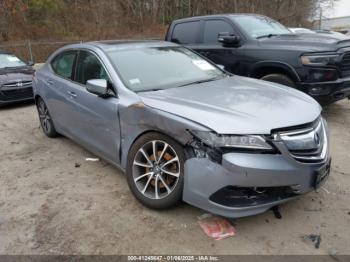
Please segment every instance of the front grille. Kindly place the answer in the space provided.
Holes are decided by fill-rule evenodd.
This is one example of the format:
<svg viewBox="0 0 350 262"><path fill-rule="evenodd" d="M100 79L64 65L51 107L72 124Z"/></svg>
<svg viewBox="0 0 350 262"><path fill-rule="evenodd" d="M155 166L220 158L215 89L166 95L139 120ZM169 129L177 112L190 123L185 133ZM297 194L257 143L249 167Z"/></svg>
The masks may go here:
<svg viewBox="0 0 350 262"><path fill-rule="evenodd" d="M347 52L343 57L341 64L341 68L342 74L343 77L350 76L350 52Z"/></svg>
<svg viewBox="0 0 350 262"><path fill-rule="evenodd" d="M26 81L16 81L8 82L4 84L3 83L3 87L15 87L30 86L32 85L32 81L30 80Z"/></svg>
<svg viewBox="0 0 350 262"><path fill-rule="evenodd" d="M307 128L288 131L284 132L280 132L276 134L277 139L282 141L285 145L294 159L300 162L309 163L321 162L325 159L327 152L328 148L328 144L326 131L324 125L323 120L319 120L315 125Z"/></svg>
<svg viewBox="0 0 350 262"><path fill-rule="evenodd" d="M17 100L28 99L33 98L33 90L31 86L30 87L17 89L5 90L1 90L0 95L0 100L5 101L13 101Z"/></svg>

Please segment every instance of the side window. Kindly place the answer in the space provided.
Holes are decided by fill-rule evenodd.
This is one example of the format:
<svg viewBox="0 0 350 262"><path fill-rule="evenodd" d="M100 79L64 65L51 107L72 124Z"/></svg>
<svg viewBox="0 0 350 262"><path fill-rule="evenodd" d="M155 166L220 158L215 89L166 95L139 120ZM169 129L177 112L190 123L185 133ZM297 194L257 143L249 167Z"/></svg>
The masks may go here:
<svg viewBox="0 0 350 262"><path fill-rule="evenodd" d="M209 20L205 22L204 30L204 34L203 41L205 43L212 43L210 44L218 43L218 34L222 32L234 33L232 26L227 22L222 20Z"/></svg>
<svg viewBox="0 0 350 262"><path fill-rule="evenodd" d="M99 60L98 59L93 53L86 51L80 51L78 58L77 65L77 72L75 81L85 85L88 80L95 79L104 79L108 81L109 81L108 75L106 71Z"/></svg>
<svg viewBox="0 0 350 262"><path fill-rule="evenodd" d="M197 34L199 29L200 23L200 21L194 21L192 22L188 22L177 24L175 26L173 30L171 41L182 44L189 44L196 43Z"/></svg>
<svg viewBox="0 0 350 262"><path fill-rule="evenodd" d="M52 68L55 73L62 77L72 79L73 75L73 69L74 63L76 56L77 53L74 51L69 51L61 54L56 57L51 63Z"/></svg>

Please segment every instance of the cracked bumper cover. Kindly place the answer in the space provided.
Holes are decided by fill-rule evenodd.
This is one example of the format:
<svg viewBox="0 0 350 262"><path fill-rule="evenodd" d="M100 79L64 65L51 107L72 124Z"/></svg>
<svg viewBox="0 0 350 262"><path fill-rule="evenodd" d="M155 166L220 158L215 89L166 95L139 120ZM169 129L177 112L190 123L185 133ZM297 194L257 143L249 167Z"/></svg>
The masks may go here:
<svg viewBox="0 0 350 262"><path fill-rule="evenodd" d="M302 163L298 162L291 157L289 158L281 154L260 154L238 153L228 153L223 155L222 164L216 163L207 158L190 158L185 163L185 179L183 196L183 200L192 205L216 214L227 217L241 217L253 215L264 212L274 206L295 198L297 196L314 190L315 172L330 162L330 158L328 154L326 159L320 163ZM219 190L228 186L248 188L263 187L289 187L293 192L293 194L280 195L276 198L267 198L247 204L243 202L239 205L234 206L230 205L225 205L212 201L211 196Z"/></svg>

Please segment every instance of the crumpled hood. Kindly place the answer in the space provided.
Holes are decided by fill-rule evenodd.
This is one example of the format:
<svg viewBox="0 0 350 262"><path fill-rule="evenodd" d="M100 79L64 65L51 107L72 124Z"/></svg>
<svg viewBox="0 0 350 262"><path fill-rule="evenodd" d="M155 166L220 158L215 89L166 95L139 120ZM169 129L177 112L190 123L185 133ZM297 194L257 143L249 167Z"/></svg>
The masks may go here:
<svg viewBox="0 0 350 262"><path fill-rule="evenodd" d="M270 134L272 129L294 126L311 122L315 120L320 115L321 109L320 105L313 99L307 95L291 88L269 82L236 76L232 76L221 80L205 83L158 91L138 93L145 105L180 116L193 121L209 128L220 134Z"/></svg>
<svg viewBox="0 0 350 262"><path fill-rule="evenodd" d="M290 35L284 35L268 38L263 38L259 40L259 45L262 47L267 47L279 50L282 49L298 49L302 50L306 52L313 51L335 51L340 48L349 47L350 45L350 39L340 39L335 37L331 35L311 34L302 34L296 35L292 34Z"/></svg>

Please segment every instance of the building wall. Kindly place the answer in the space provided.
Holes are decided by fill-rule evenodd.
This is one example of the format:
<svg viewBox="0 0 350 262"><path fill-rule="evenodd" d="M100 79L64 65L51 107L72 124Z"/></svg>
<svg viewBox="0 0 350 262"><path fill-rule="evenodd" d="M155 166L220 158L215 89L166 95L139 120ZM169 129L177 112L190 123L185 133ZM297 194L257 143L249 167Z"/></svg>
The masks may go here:
<svg viewBox="0 0 350 262"><path fill-rule="evenodd" d="M327 19L323 19L321 25L321 29L333 30L350 29L350 16L346 16L346 17L333 18ZM315 24L315 28L318 28L319 24L319 21L315 21L314 26Z"/></svg>

